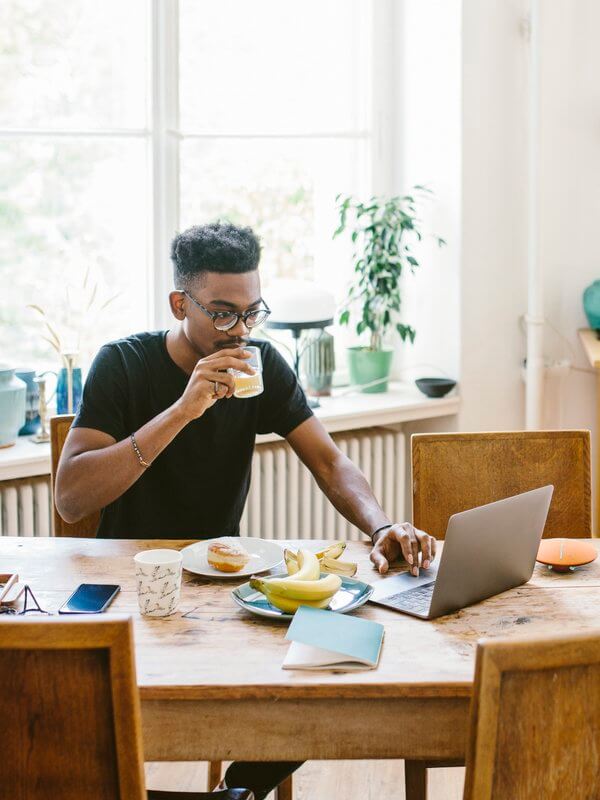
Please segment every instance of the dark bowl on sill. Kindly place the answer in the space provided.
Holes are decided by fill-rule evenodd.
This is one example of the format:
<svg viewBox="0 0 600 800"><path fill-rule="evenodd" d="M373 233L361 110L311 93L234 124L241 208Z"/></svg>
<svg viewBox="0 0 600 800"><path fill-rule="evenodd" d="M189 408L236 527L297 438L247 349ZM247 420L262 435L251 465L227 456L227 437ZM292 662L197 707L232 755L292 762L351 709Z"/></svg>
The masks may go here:
<svg viewBox="0 0 600 800"><path fill-rule="evenodd" d="M415 380L415 382L420 391L428 397L433 398L441 398L451 391L456 385L456 381L444 378L423 378Z"/></svg>

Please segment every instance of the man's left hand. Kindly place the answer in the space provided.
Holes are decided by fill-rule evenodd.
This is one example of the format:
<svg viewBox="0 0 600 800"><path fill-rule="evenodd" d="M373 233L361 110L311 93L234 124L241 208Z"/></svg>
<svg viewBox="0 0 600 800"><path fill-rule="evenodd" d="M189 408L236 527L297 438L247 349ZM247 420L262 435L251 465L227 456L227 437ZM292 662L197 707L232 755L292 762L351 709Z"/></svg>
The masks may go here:
<svg viewBox="0 0 600 800"><path fill-rule="evenodd" d="M391 562L402 558L409 564L411 573L417 577L419 573L419 562L423 569L427 569L435 557L436 549L436 539L427 533L416 528L411 523L398 523L382 531L374 537L374 545L370 555L371 560L380 574L386 573Z"/></svg>

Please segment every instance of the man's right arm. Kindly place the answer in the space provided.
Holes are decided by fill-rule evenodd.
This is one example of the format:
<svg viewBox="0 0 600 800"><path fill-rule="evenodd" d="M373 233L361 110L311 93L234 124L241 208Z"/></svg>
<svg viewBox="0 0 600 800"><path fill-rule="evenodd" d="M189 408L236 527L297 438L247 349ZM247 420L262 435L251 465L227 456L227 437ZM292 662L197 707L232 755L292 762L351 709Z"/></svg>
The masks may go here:
<svg viewBox="0 0 600 800"><path fill-rule="evenodd" d="M80 427L71 429L64 445L56 477L55 501L58 512L66 522L73 523L113 502L132 486L145 470L136 453L129 436L118 443L113 436L96 429ZM191 375L183 395L178 401L133 433L144 460L150 464L189 422L199 417L216 402L233 396L234 378L224 370L232 368L253 374L253 370L244 362L247 357L238 349L218 352L200 360ZM214 392L216 381L218 392Z"/></svg>

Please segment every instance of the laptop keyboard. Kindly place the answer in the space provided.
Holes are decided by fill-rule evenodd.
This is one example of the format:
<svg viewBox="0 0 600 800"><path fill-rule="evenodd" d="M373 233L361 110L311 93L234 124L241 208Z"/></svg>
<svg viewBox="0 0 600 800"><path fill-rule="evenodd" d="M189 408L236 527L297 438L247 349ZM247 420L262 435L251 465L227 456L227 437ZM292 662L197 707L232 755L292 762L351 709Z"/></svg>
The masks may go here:
<svg viewBox="0 0 600 800"><path fill-rule="evenodd" d="M429 612L435 581L431 583L403 591L385 598L384 599L385 604L396 608L426 614Z"/></svg>

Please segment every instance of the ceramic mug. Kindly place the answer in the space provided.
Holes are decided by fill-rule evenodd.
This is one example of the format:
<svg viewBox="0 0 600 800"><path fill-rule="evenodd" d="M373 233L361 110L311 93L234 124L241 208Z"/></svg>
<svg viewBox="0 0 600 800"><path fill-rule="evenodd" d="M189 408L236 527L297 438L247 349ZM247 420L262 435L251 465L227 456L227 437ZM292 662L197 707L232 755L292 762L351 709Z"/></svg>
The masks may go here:
<svg viewBox="0 0 600 800"><path fill-rule="evenodd" d="M168 549L156 549L141 552L135 555L136 577L139 608L142 615L154 617L162 617L170 615L176 610L180 596L182 569L182 556L179 551Z"/></svg>

